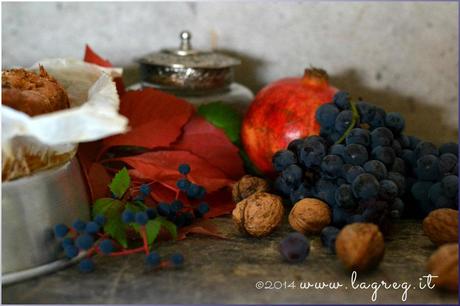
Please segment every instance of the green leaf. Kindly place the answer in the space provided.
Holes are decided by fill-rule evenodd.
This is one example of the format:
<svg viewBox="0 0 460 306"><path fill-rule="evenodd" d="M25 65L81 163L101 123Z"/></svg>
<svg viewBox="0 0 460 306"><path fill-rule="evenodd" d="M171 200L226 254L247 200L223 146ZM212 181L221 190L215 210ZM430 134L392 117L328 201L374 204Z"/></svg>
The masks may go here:
<svg viewBox="0 0 460 306"><path fill-rule="evenodd" d="M112 202L118 201L119 203L119 200L111 198L100 198L93 203L92 210L92 215L95 216L99 214L100 214L105 216L105 213L108 208L114 203Z"/></svg>
<svg viewBox="0 0 460 306"><path fill-rule="evenodd" d="M125 167L119 171L114 177L109 185L109 187L112 193L118 198L122 198L124 194L128 189L130 185L131 181L130 177L128 173L128 171Z"/></svg>
<svg viewBox="0 0 460 306"><path fill-rule="evenodd" d="M174 240L175 239L177 238L177 228L175 224L163 218L159 217L156 219L159 219L161 223L161 227L162 226L170 233Z"/></svg>
<svg viewBox="0 0 460 306"><path fill-rule="evenodd" d="M233 143L239 142L240 134L240 130L242 122L242 115L232 107L219 101L206 104L200 105L197 112L205 118L209 122L215 126L224 130L225 133Z"/></svg>
<svg viewBox="0 0 460 306"><path fill-rule="evenodd" d="M122 222L121 217L122 212L124 208L124 204L119 200L115 200L105 209L104 214L106 216L107 220L104 226L104 231L120 243L123 247L127 248L127 241L126 232L127 226Z"/></svg>
<svg viewBox="0 0 460 306"><path fill-rule="evenodd" d="M146 210L148 208L144 203L144 202L137 200L133 202L134 204L142 208L144 209L142 210Z"/></svg>
<svg viewBox="0 0 460 306"><path fill-rule="evenodd" d="M121 245L125 248L129 247L128 246L127 241L126 229L127 229L125 224L124 224L120 218L116 219L109 219L104 226L104 231L108 234L114 239Z"/></svg>
<svg viewBox="0 0 460 306"><path fill-rule="evenodd" d="M135 213L138 212L144 211L145 210L144 208L140 206L135 203L131 202L127 202L125 208Z"/></svg>
<svg viewBox="0 0 460 306"><path fill-rule="evenodd" d="M149 220L147 224L146 225L146 230L148 245L150 246L156 239L157 238L161 228L161 218L158 217L153 220Z"/></svg>

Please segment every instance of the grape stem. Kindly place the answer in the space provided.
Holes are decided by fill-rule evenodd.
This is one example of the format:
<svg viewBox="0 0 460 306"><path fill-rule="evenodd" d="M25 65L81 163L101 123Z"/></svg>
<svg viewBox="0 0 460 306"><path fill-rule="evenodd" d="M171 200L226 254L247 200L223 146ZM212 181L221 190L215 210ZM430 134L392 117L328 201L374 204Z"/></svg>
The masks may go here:
<svg viewBox="0 0 460 306"><path fill-rule="evenodd" d="M354 103L350 101L351 108L352 112L352 120L346 131L344 133L335 143L335 144L339 144L343 142L348 135L355 126L359 119L360 118L359 113L356 107L355 103Z"/></svg>

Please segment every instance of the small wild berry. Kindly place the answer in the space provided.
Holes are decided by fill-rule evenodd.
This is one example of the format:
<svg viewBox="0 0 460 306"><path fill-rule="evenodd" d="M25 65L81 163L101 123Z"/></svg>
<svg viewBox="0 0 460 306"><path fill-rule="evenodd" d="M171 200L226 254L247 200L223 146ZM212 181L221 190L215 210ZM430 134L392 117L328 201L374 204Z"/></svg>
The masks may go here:
<svg viewBox="0 0 460 306"><path fill-rule="evenodd" d="M69 230L69 229L66 225L62 224L57 224L54 228L54 232L56 237L58 238L62 238L66 236Z"/></svg>
<svg viewBox="0 0 460 306"><path fill-rule="evenodd" d="M65 255L69 258L73 258L77 256L79 252L78 248L73 245L66 245L65 247L64 245L64 249Z"/></svg>
<svg viewBox="0 0 460 306"><path fill-rule="evenodd" d="M103 253L106 255L108 255L114 251L114 247L113 242L109 239L105 239L101 241L98 246L102 253Z"/></svg>
<svg viewBox="0 0 460 306"><path fill-rule="evenodd" d="M177 267L182 265L184 261L184 259L183 255L179 253L174 253L176 254L171 255L170 260L173 265L173 266Z"/></svg>
<svg viewBox="0 0 460 306"><path fill-rule="evenodd" d="M73 228L78 232L83 232L85 230L86 224L84 221L77 219L72 225Z"/></svg>
<svg viewBox="0 0 460 306"><path fill-rule="evenodd" d="M84 273L92 272L94 269L94 263L91 258L86 258L81 260L78 266L79 270Z"/></svg>
<svg viewBox="0 0 460 306"><path fill-rule="evenodd" d="M75 241L75 245L80 249L86 250L90 249L94 242L94 240L92 236L87 234L83 234L79 236L78 236L76 240Z"/></svg>
<svg viewBox="0 0 460 306"><path fill-rule="evenodd" d="M187 164L181 164L178 169L181 174L186 175L191 171L189 170L191 170L189 165Z"/></svg>
<svg viewBox="0 0 460 306"><path fill-rule="evenodd" d="M145 225L148 221L149 220L148 215L144 212L137 212L135 215L135 219L136 223L137 223L141 225Z"/></svg>
<svg viewBox="0 0 460 306"><path fill-rule="evenodd" d="M100 225L96 222L92 221L90 222L88 222L87 226L86 224L85 232L89 234L94 234L98 233L100 229Z"/></svg>
<svg viewBox="0 0 460 306"><path fill-rule="evenodd" d="M106 220L105 216L103 215L99 215L101 214L97 215L96 216L94 219L95 222L102 226L103 225L105 224Z"/></svg>
<svg viewBox="0 0 460 306"><path fill-rule="evenodd" d="M189 182L186 178L182 178L180 179L176 182L176 186L182 191L186 191L190 185L191 184L190 181Z"/></svg>
<svg viewBox="0 0 460 306"><path fill-rule="evenodd" d="M167 203L161 202L163 203L158 204L157 209L157 211L159 215L167 217L170 213L170 207Z"/></svg>
<svg viewBox="0 0 460 306"><path fill-rule="evenodd" d="M129 210L125 209L127 210L124 210L121 217L123 217L122 218L123 223L127 223L125 224L131 223L135 221L135 216L133 212Z"/></svg>
<svg viewBox="0 0 460 306"><path fill-rule="evenodd" d="M146 261L147 265L154 267L156 267L160 264L161 260L161 259L160 255L156 252L152 252L146 256Z"/></svg>
<svg viewBox="0 0 460 306"><path fill-rule="evenodd" d="M145 211L149 219L154 219L156 217L156 213L154 209L152 208L147 208L146 211Z"/></svg>

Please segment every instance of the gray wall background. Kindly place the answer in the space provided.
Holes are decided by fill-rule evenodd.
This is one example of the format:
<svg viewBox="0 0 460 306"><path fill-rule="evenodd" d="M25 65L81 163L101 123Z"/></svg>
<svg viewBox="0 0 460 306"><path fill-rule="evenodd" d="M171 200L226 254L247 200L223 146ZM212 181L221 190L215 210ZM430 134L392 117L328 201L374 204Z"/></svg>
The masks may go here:
<svg viewBox="0 0 460 306"><path fill-rule="evenodd" d="M388 111L400 111L406 116L408 133L416 134L438 143L458 138L458 4L453 2L301 2L285 1L253 2L194 2L82 3L2 3L2 67L28 66L40 59L48 57L82 57L85 43L90 44L94 50L118 65L126 68L128 82L135 82L136 72L133 59L151 51L178 45L178 33L185 28L193 33L192 42L195 48L216 49L241 57L243 65L236 70L236 80L256 91L269 82L285 76L301 75L305 67L312 65L324 68L328 71L335 86L350 91L354 97L358 96L385 107Z"/></svg>

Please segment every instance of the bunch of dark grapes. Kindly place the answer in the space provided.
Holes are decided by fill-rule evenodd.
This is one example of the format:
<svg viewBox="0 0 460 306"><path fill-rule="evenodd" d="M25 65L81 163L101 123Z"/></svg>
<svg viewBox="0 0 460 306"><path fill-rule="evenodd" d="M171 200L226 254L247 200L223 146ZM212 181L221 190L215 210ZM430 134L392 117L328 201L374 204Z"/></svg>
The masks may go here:
<svg viewBox="0 0 460 306"><path fill-rule="evenodd" d="M291 204L308 197L319 198L328 204L332 211L332 224L337 227L356 222L371 222L377 224L383 232L387 231L391 218L397 218L416 210L406 202L415 202L411 194L414 194L416 204L425 214L436 207L453 207L457 196L457 144L445 144L439 151L434 145L403 134L405 121L401 114L393 112L386 112L381 108L363 101L352 103L347 92L338 92L334 97L332 102L322 105L316 110L316 118L320 125L320 134L292 141L285 150L278 151L273 157L273 166L279 174L275 182L275 189Z"/></svg>
<svg viewBox="0 0 460 306"><path fill-rule="evenodd" d="M408 166L409 170L408 175L408 190L407 203L416 203L411 212L416 216L424 216L434 209L447 208L458 209L458 166L457 162L458 156L458 144L454 143L448 143L441 145L438 149L433 143L422 141L414 137L411 140L411 146L403 150L403 158Z"/></svg>

